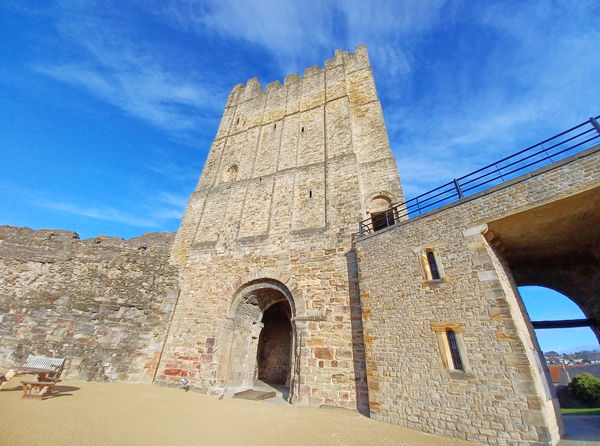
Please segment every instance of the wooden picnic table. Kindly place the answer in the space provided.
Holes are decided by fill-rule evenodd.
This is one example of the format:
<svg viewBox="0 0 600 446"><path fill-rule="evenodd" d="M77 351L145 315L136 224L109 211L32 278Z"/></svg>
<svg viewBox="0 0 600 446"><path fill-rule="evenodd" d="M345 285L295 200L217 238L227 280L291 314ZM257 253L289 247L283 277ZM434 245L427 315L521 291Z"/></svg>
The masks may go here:
<svg viewBox="0 0 600 446"><path fill-rule="evenodd" d="M31 367L18 367L13 369L20 374L33 374L37 375L38 381L44 382L48 380L46 375L55 373L55 371L48 369L37 368Z"/></svg>
<svg viewBox="0 0 600 446"><path fill-rule="evenodd" d="M23 393L24 391L23 398L28 398L43 399L44 396L50 394L57 383L61 381L60 379L46 377L49 374L54 374L56 371L48 369L31 367L19 367L14 369L19 374L33 374L37 375L37 382L27 381L22 381Z"/></svg>

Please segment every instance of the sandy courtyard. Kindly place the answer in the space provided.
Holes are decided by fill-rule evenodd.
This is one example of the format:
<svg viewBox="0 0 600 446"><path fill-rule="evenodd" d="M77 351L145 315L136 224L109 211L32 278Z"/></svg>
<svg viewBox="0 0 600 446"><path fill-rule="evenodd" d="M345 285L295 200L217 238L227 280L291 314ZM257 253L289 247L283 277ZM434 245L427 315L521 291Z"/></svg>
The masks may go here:
<svg viewBox="0 0 600 446"><path fill-rule="evenodd" d="M15 377L0 394L0 445L5 446L29 446L142 445L146 446L163 445L363 445L466 446L472 443L433 436L401 428L397 426L371 420L351 411L300 407L273 403L230 399L220 400L216 397L173 389L141 384L107 383L68 381L62 383L57 394L42 401L21 399L22 393L19 383L24 377Z"/></svg>

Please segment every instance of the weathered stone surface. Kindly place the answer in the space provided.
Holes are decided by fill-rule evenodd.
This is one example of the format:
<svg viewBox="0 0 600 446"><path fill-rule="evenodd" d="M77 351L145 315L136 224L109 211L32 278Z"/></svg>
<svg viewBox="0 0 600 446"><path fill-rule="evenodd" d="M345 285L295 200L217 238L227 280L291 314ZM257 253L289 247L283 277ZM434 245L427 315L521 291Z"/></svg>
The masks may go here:
<svg viewBox="0 0 600 446"><path fill-rule="evenodd" d="M109 380L152 381L162 349L169 319L177 300L178 289L177 268L168 263L169 253L174 233L149 233L129 240L100 236L93 239L80 240L76 233L70 231L46 230L0 226L0 351L0 364L5 367L20 365L30 353L67 358L66 377L93 380Z"/></svg>
<svg viewBox="0 0 600 446"><path fill-rule="evenodd" d="M588 316L600 319L599 291L600 275L600 151L597 147L462 201L353 241L358 221L385 211L403 197L365 47L358 47L353 55L340 51L321 68L313 67L262 88L256 78L233 88L197 187L190 199L174 242L172 234L148 234L129 240L107 237L82 240L69 231L0 227L0 366L18 365L28 353L68 357L67 377L148 381L177 386L184 377L195 390L230 395L253 386L256 379L287 387L292 403L322 407L358 408L378 419L424 431L492 445L549 445L557 442L560 427L536 339L515 286L536 283L563 290L582 306Z"/></svg>
<svg viewBox="0 0 600 446"><path fill-rule="evenodd" d="M303 76L287 76L283 85L273 83L263 92L253 83L234 87L196 192L192 195L173 247L173 261L180 265L182 292L157 377L158 383L175 384L178 377L167 374L167 370L186 370L192 386L212 392L229 392L251 384L256 375L282 380L261 370L261 362L286 372L280 363L284 355L269 359L259 345L271 346L271 355L284 350L280 344L260 341L269 331L262 312L284 300L289 303L289 322L281 321L282 326L291 327L292 351L288 383L292 402L313 406L328 405L366 409L367 397L356 267L350 235L356 231L357 222L367 216L375 197L386 197L389 203L403 197L365 47L358 47L353 55L341 51L322 68L308 68ZM275 295L269 293L269 286L280 287ZM201 361L182 359L200 355ZM237 176L227 174L236 165Z"/></svg>
<svg viewBox="0 0 600 446"><path fill-rule="evenodd" d="M539 347L515 286L522 284L560 283L565 290L582 290L581 296L591 296L578 301L589 314L598 318L596 299L591 298L600 270L588 261L562 263L560 267L549 262L552 253L576 250L587 260L600 244L600 147L596 147L552 167L525 176L507 186L495 189L357 240L355 244L358 260L371 416L407 427L488 444L553 444L558 440L561 423L555 413L556 401L544 375L545 362L540 358ZM459 335L459 344L465 371L451 370L450 362L445 362L445 330L438 336L440 327L451 328ZM444 274L440 283L433 285L421 254L427 249L433 249ZM537 266L528 283L518 283L512 274L523 276L523 265ZM555 273L556 269L574 271L570 281ZM507 249L501 251L491 242L504 239ZM497 229L492 238L487 231ZM529 262L534 255L538 262Z"/></svg>

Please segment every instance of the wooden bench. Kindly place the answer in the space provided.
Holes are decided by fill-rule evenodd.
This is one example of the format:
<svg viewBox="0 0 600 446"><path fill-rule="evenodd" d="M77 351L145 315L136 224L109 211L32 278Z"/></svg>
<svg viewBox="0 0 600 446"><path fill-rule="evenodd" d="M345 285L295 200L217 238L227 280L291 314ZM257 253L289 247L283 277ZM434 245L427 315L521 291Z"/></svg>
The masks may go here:
<svg viewBox="0 0 600 446"><path fill-rule="evenodd" d="M22 398L27 399L37 399L42 400L45 395L51 395L53 388L60 380L54 380L45 382L39 381L21 381L23 388L24 393Z"/></svg>

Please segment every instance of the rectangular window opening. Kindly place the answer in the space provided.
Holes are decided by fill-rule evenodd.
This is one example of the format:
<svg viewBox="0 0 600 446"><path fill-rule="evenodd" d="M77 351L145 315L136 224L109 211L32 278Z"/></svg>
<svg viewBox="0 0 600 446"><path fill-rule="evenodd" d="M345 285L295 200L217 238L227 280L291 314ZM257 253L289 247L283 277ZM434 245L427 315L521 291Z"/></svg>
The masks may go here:
<svg viewBox="0 0 600 446"><path fill-rule="evenodd" d="M453 330L448 330L446 333L450 350L452 362L453 364L453 368L457 370L464 370L461 359L458 345L455 334Z"/></svg>
<svg viewBox="0 0 600 446"><path fill-rule="evenodd" d="M373 231L378 231L387 227L394 225L395 222L394 217L394 213L392 209L382 212L372 213L371 216Z"/></svg>

